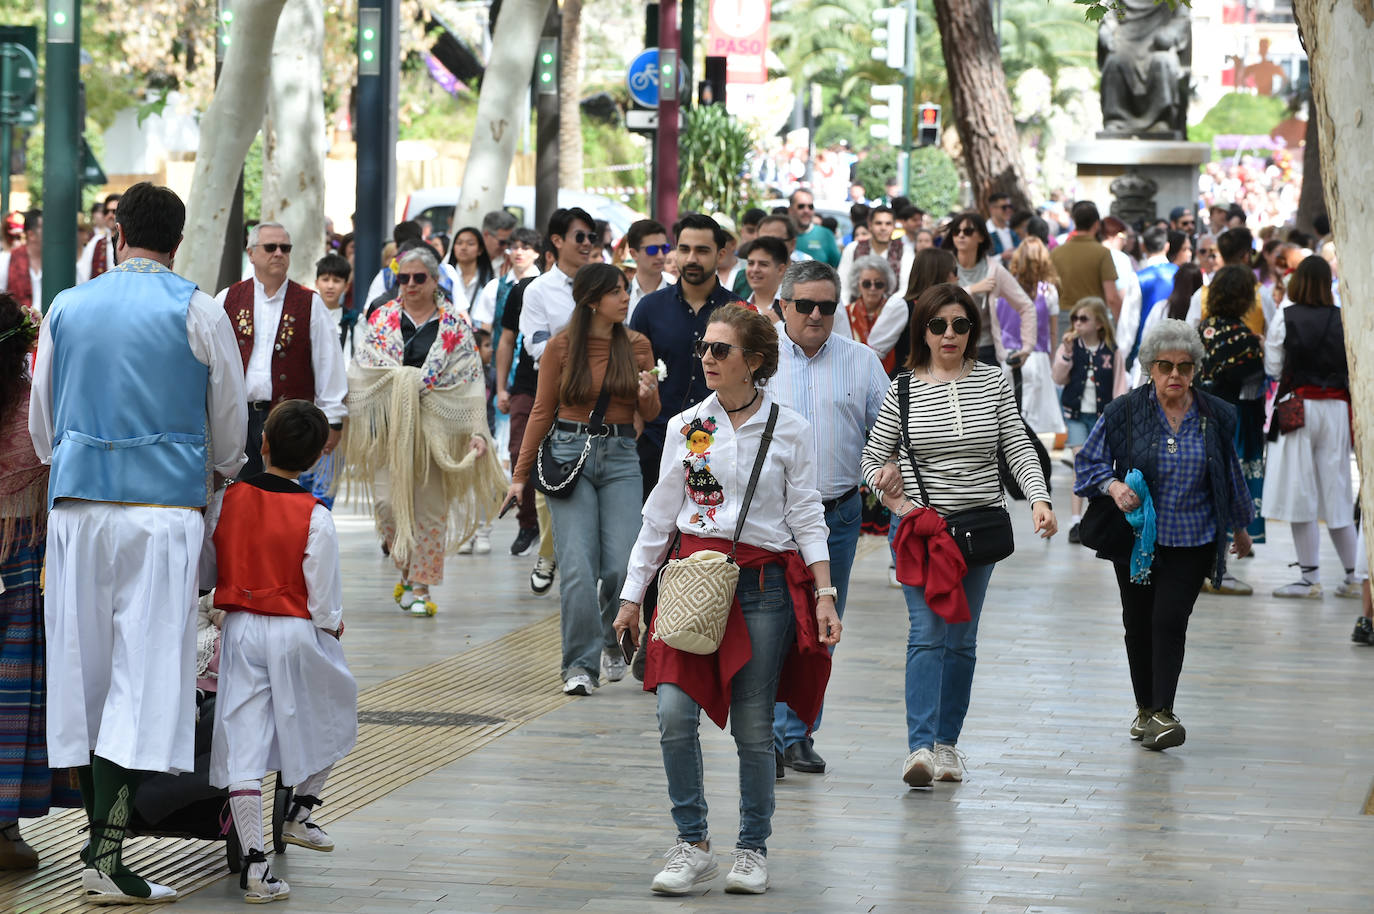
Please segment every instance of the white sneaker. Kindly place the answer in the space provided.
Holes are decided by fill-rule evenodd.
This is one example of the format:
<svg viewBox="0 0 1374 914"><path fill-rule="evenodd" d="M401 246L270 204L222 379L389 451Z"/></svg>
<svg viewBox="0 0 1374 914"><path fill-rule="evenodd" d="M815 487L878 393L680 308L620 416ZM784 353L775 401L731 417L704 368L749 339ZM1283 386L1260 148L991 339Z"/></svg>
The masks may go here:
<svg viewBox="0 0 1374 914"><path fill-rule="evenodd" d="M933 778L936 764L935 756L931 749L925 748L920 748L911 753L904 764L903 779L906 784L911 787L922 787L929 786Z"/></svg>
<svg viewBox="0 0 1374 914"><path fill-rule="evenodd" d="M333 840L313 821L307 819L303 821L288 821L283 824L282 831L283 842L321 852L332 852L336 846Z"/></svg>
<svg viewBox="0 0 1374 914"><path fill-rule="evenodd" d="M1336 588L1334 592L1338 597L1355 599L1362 599L1363 595L1362 581L1353 574L1347 574L1341 584Z"/></svg>
<svg viewBox="0 0 1374 914"><path fill-rule="evenodd" d="M718 866L712 854L688 842L680 841L665 854L668 862L654 878L651 887L653 892L666 895L684 895L695 885L715 878L718 873Z"/></svg>
<svg viewBox="0 0 1374 914"><path fill-rule="evenodd" d="M85 867L82 872L82 891L86 902L93 905L156 904L175 901L178 897L175 889L144 880L150 891L150 895L145 897L126 894L114 881L110 876L92 867Z"/></svg>
<svg viewBox="0 0 1374 914"><path fill-rule="evenodd" d="M563 689L564 694L572 695L589 696L598 688L589 675L582 673L575 673L564 682Z"/></svg>
<svg viewBox="0 0 1374 914"><path fill-rule="evenodd" d="M732 852L736 861L727 875L725 889L726 893L747 894L763 894L769 885L765 856L757 851L736 847Z"/></svg>
<svg viewBox="0 0 1374 914"><path fill-rule="evenodd" d="M456 554L461 555L472 555L474 552L474 538L469 539L460 546Z"/></svg>
<svg viewBox="0 0 1374 914"><path fill-rule="evenodd" d="M888 576L889 586L896 589L900 589L902 585L897 578L897 575L895 566L890 566Z"/></svg>
<svg viewBox="0 0 1374 914"><path fill-rule="evenodd" d="M934 758L935 762L934 779L940 781L946 781L961 782L963 777L963 755L955 746L937 743L934 748Z"/></svg>
<svg viewBox="0 0 1374 914"><path fill-rule="evenodd" d="M602 665L605 681L614 682L621 681L626 675L628 667L618 647L614 649L603 649L602 660Z"/></svg>
<svg viewBox="0 0 1374 914"><path fill-rule="evenodd" d="M484 555L489 554L492 550L490 539L490 534L487 532L479 531L474 537L471 543L471 552L478 555Z"/></svg>
<svg viewBox="0 0 1374 914"><path fill-rule="evenodd" d="M1302 599L1321 599L1323 592L1321 584L1304 579L1281 587L1273 591L1272 595L1277 598Z"/></svg>
<svg viewBox="0 0 1374 914"><path fill-rule="evenodd" d="M535 595L543 596L549 593L555 579L557 563L555 559L547 559L541 556L537 560L535 565L530 575L530 588Z"/></svg>

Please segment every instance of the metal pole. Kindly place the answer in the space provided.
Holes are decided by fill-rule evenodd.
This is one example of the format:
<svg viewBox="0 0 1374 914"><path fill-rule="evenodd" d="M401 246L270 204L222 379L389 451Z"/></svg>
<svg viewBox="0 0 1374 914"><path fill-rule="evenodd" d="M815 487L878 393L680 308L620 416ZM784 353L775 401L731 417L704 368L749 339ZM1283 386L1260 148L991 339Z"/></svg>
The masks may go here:
<svg viewBox="0 0 1374 914"><path fill-rule="evenodd" d="M681 0L681 26L679 37L681 47L680 65L686 78L686 94L678 100L680 107L692 107L695 94L698 72L695 66L695 0Z"/></svg>
<svg viewBox="0 0 1374 914"><path fill-rule="evenodd" d="M0 123L0 218L9 212L11 184L12 137L13 126L8 123Z"/></svg>
<svg viewBox="0 0 1374 914"><path fill-rule="evenodd" d="M670 228L677 220L680 188L678 119L680 110L676 92L665 92L660 74L659 126L656 134L655 167L658 179L654 211L659 222ZM676 51L680 48L676 0L661 0L659 15L659 49L661 62L665 50ZM674 81L679 77L675 71L668 77Z"/></svg>
<svg viewBox="0 0 1374 914"><path fill-rule="evenodd" d="M54 297L75 284L76 262L77 213L80 207L80 166L81 126L78 121L80 107L78 97L80 32L80 3L73 0L47 0L46 63L44 86L44 243L42 254L42 311L46 313Z"/></svg>
<svg viewBox="0 0 1374 914"><path fill-rule="evenodd" d="M904 64L903 138L899 162L901 167L900 186L904 194L910 194L910 152L915 145L916 119L915 113L918 102L916 98L917 52L917 0L907 0L906 33L906 50Z"/></svg>
<svg viewBox="0 0 1374 914"><path fill-rule="evenodd" d="M535 210L536 228L542 235L547 233L549 220L558 206L559 178L559 139L560 116L558 91L541 91L535 86L536 129L536 157ZM561 36L561 16L558 3L551 3L545 20L542 36L557 41ZM553 76L556 81L562 67L554 67Z"/></svg>
<svg viewBox="0 0 1374 914"><path fill-rule="evenodd" d="M355 224L355 262L354 279L355 289L366 290L368 284L378 271L387 218L384 212L387 197L384 191L386 140L383 73L385 66L385 55L381 55L376 67L360 62L357 90L357 119L355 124L357 157ZM365 27L379 29L386 0L359 0L359 31Z"/></svg>

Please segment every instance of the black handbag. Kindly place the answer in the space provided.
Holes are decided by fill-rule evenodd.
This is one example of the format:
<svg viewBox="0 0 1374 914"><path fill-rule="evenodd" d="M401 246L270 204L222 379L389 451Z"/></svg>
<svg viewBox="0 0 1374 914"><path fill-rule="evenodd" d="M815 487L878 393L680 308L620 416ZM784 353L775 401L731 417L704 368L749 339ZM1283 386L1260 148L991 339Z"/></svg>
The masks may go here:
<svg viewBox="0 0 1374 914"><path fill-rule="evenodd" d="M993 564L1010 556L1014 551L1014 536L1010 515L1003 506L987 506L955 512L944 518L947 528L969 566ZM930 506L930 500L909 440L908 423L909 387L912 377L908 375L899 382L899 401L901 417L901 438L918 485L922 499L926 506Z"/></svg>
<svg viewBox="0 0 1374 914"><path fill-rule="evenodd" d="M537 491L554 498L569 498L573 493L590 452L593 438L605 436L589 432L579 456L575 460L559 461L552 455L552 439L557 422L556 416L538 449L532 482ZM609 367L595 406L587 421L589 429L604 428L604 415L609 404L610 392L608 387Z"/></svg>
<svg viewBox="0 0 1374 914"><path fill-rule="evenodd" d="M1091 497L1079 525L1080 544L1096 551L1097 557L1114 561L1124 561L1129 559L1135 540L1135 531L1113 498L1108 494L1103 493ZM1127 454L1123 461L1129 461L1133 448L1133 413L1128 412L1127 421L1128 437ZM1128 402L1128 411L1134 405Z"/></svg>

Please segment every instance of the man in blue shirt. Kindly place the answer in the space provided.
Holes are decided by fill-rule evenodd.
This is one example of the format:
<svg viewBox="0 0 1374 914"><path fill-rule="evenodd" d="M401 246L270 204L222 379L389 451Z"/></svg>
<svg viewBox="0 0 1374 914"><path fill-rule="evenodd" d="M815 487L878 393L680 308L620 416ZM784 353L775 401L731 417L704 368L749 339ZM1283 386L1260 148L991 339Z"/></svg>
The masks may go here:
<svg viewBox="0 0 1374 914"><path fill-rule="evenodd" d="M660 379L659 392L662 408L659 416L647 425L637 441L645 498L657 482L668 419L706 398L709 393L701 367L692 350L696 341L702 338L715 308L740 298L720 285L717 275L719 255L727 240L726 232L710 217L696 212L685 216L675 227L680 282L646 295L639 301L628 327L646 336L652 344L655 358L665 363L667 378Z"/></svg>

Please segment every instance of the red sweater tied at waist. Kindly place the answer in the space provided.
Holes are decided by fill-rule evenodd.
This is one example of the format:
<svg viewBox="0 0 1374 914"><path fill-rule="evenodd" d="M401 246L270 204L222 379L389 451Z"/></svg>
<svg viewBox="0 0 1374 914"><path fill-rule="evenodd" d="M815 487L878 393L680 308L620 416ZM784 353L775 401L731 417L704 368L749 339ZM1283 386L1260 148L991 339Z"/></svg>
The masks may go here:
<svg viewBox="0 0 1374 914"><path fill-rule="evenodd" d="M1346 401L1351 434L1352 447L1355 441L1355 430L1351 397L1348 388L1325 387L1316 385L1301 385L1293 389L1294 396L1303 400L1342 400Z"/></svg>
<svg viewBox="0 0 1374 914"><path fill-rule="evenodd" d="M970 622L971 614L962 582L967 572L966 560L951 536L943 519L934 509L923 507L912 510L902 518L894 539L897 579L904 585L924 588L924 602L938 617L951 624Z"/></svg>
<svg viewBox="0 0 1374 914"><path fill-rule="evenodd" d="M830 650L820 641L816 616L815 580L805 562L797 551L775 552L739 542L734 549L742 577L755 569L761 581L765 565L782 564L795 618L795 637L784 658L776 700L786 702L810 728L819 714L831 668ZM723 730L727 722L732 696L732 679L752 656L752 647L741 604L735 596L720 647L712 655L699 655L677 650L652 637L656 617L651 624L647 650L644 689L653 692L663 682L677 685L699 704L714 723ZM679 555L684 556L708 549L730 554L731 541L721 538L704 538L681 533Z"/></svg>

